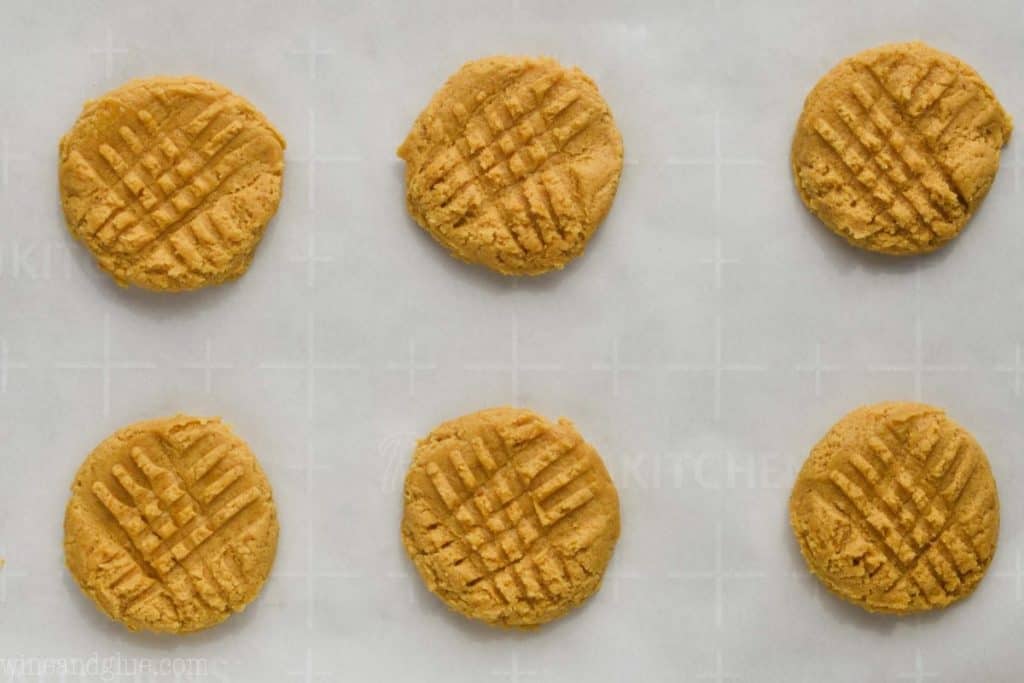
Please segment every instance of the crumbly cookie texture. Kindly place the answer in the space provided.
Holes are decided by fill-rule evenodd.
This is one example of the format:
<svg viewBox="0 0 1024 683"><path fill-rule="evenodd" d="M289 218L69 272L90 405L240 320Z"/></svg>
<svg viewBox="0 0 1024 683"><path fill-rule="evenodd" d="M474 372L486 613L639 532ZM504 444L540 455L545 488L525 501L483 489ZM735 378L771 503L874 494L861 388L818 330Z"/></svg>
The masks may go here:
<svg viewBox="0 0 1024 683"><path fill-rule="evenodd" d="M805 205L833 231L854 245L872 251L897 255L916 254L935 250L956 236L963 229L988 192L999 166L1000 151L1011 135L1012 122L989 87L973 69L956 58L919 42L879 46L844 60L823 77L808 96L794 136L791 163L797 188Z"/></svg>
<svg viewBox="0 0 1024 683"><path fill-rule="evenodd" d="M503 626L527 627L539 625L561 616L597 591L620 531L619 504L616 491L599 455L564 417L555 424L527 410L506 407L484 410L441 424L418 444L405 483L405 506L401 532L405 548L426 585L450 607L468 617Z"/></svg>
<svg viewBox="0 0 1024 683"><path fill-rule="evenodd" d="M407 207L414 220L457 259L484 265L505 275L534 275L561 268L583 252L586 243L610 209L624 162L622 140L609 108L592 80L577 68L565 68L553 59L499 56L467 63L445 83L416 121L397 154L406 162Z"/></svg>
<svg viewBox="0 0 1024 683"><path fill-rule="evenodd" d="M85 460L75 478L66 512L64 548L67 565L82 591L107 615L132 630L183 633L211 627L243 609L256 597L269 574L275 556L279 528L269 483L249 447L218 419L181 416L142 422L123 428L100 444Z"/></svg>
<svg viewBox="0 0 1024 683"><path fill-rule="evenodd" d="M813 449L798 476L790 500L790 522L809 568L833 593L870 611L904 614L945 607L974 591L993 559L999 530L999 504L996 486L986 455L970 434L935 407L914 403L888 402L858 408L839 421Z"/></svg>
<svg viewBox="0 0 1024 683"><path fill-rule="evenodd" d="M99 266L119 283L160 291L191 290L237 278L247 270L267 223L277 210L282 188L284 137L248 102L217 83L194 77L156 77L132 81L86 104L78 120L60 142L59 180L61 200L70 232L91 250Z"/></svg>

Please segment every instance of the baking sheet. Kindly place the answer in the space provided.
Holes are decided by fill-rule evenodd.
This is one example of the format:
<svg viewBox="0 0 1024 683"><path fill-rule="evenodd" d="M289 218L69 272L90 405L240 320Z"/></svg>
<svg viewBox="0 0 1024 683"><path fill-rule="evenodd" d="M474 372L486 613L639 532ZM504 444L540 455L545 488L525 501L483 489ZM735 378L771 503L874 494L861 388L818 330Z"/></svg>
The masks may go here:
<svg viewBox="0 0 1024 683"><path fill-rule="evenodd" d="M1022 144L1014 140L986 204L960 238L934 256L910 260L879 259L848 248L805 213L790 184L787 144L806 91L838 58L879 43L920 37L967 60L983 74L1011 113L1023 112L1024 15L1019 2L553 2L347 3L193 2L1 2L0 7L0 553L0 681L17 666L94 668L82 680L101 680L104 664L117 680L348 681L745 681L1020 680L1024 618L1024 470L1020 461L1024 376ZM56 145L84 101L131 77L194 72L225 83L257 104L289 139L284 200L248 274L233 284L189 295L163 296L116 288L66 234L56 197ZM582 609L534 633L501 632L452 615L422 588L399 544L400 484L415 439L442 419L505 402L572 418L607 460L622 497L623 533L602 591ZM582 257L562 273L515 282L452 261L406 217L396 147L431 94L463 61L490 53L547 53L584 68L599 84L623 132L628 162L612 212ZM84 454L120 425L177 411L223 415L252 446L271 476L283 528L274 576L252 608L212 631L178 639L132 634L106 620L82 597L62 566L61 526L68 485ZM811 445L843 414L860 403L903 397L945 406L987 449L1000 489L1003 513L999 551L988 575L973 598L940 614L902 619L870 616L827 595L804 570L785 518L789 484Z"/></svg>

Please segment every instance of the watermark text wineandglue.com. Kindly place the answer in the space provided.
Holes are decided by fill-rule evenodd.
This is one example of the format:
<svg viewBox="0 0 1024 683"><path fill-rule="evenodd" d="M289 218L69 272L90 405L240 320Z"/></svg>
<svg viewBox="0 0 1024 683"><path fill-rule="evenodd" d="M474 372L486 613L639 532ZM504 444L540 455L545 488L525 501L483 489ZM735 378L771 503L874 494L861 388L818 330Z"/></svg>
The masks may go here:
<svg viewBox="0 0 1024 683"><path fill-rule="evenodd" d="M95 654L85 657L0 657L0 680L60 680L80 678L84 680L115 681L128 679L137 680L169 680L180 681L203 680L221 680L220 667L212 667L206 658L158 657L154 658L124 656L119 653L104 655Z"/></svg>

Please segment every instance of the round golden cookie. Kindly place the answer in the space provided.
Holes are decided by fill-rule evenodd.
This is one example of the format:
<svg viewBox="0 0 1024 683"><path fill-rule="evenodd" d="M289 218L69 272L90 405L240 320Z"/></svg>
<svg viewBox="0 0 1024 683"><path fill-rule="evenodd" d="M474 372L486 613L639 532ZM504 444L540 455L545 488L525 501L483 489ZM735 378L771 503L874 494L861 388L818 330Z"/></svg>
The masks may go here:
<svg viewBox="0 0 1024 683"><path fill-rule="evenodd" d="M790 521L809 569L835 594L870 611L904 614L944 607L974 591L994 556L999 528L999 505L996 486L986 455L971 435L937 408L917 403L886 402L858 408L836 423L811 452L799 474L790 499Z"/></svg>
<svg viewBox="0 0 1024 683"><path fill-rule="evenodd" d="M505 275L534 275L561 268L583 252L586 243L610 209L623 166L623 144L610 110L593 81L577 68L567 69L553 59L499 56L468 62L445 83L416 121L397 154L406 161L407 208L417 223L461 261L482 264Z"/></svg>
<svg viewBox="0 0 1024 683"><path fill-rule="evenodd" d="M109 616L132 630L183 633L211 627L243 609L256 597L267 578L275 556L279 529L270 485L248 446L217 418L179 416L130 424L101 443L86 459L76 475L66 512L64 548L67 565L81 589Z"/></svg>
<svg viewBox="0 0 1024 683"><path fill-rule="evenodd" d="M792 144L792 167L798 191L806 206L834 232L854 245L872 251L898 255L924 253L936 249L959 234L987 194L999 166L1000 150L1009 138L1013 124L989 87L973 69L956 58L919 42L880 46L847 58L825 75L808 95Z"/></svg>
<svg viewBox="0 0 1024 683"><path fill-rule="evenodd" d="M406 549L427 587L456 612L496 625L526 627L539 625L559 617L597 592L620 531L619 506L616 490L598 453L582 439L571 422L563 418L555 424L528 410L500 406L444 422L418 443L405 483L402 537Z"/></svg>
<svg viewBox="0 0 1024 683"><path fill-rule="evenodd" d="M80 117L60 142L60 196L70 231L90 249L101 268L122 285L131 284L158 291L192 290L238 277L247 270L265 228L280 203L285 141L281 135L250 103L220 85L195 77L158 77L132 81L85 104Z"/></svg>

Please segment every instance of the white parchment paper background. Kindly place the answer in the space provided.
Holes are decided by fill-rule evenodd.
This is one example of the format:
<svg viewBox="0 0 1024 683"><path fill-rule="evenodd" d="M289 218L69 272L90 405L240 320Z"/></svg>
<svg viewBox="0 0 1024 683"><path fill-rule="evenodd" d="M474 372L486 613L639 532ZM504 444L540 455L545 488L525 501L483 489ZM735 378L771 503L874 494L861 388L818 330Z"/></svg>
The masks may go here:
<svg viewBox="0 0 1024 683"><path fill-rule="evenodd" d="M985 76L1008 110L1024 122L1024 10L1019 2L647 2L189 2L0 2L0 557L0 658L9 664L34 658L53 664L119 655L127 666L154 666L163 658L200 658L204 667L177 680L286 681L1016 681L1024 667L1020 641L1024 620L1024 464L1024 316L1022 144L1015 139L986 204L963 235L934 257L897 261L858 253L830 235L804 211L791 186L787 145L805 93L838 58L879 43L921 38L964 58ZM288 138L285 198L248 274L236 283L195 294L168 297L116 288L67 235L57 202L56 147L84 101L134 76L194 73L224 82L260 107ZM415 438L446 417L505 402L571 418L608 461L622 498L623 533L603 589L585 608L537 632L508 634L451 615L422 588L398 542L402 478ZM628 162L613 210L582 258L561 273L517 283L454 262L406 217L397 145L434 90L464 61L492 53L546 53L582 67L597 80L623 131ZM252 608L209 633L176 639L132 634L103 618L79 592L62 565L62 518L69 482L84 455L119 425L176 411L222 415L247 439L270 472L283 534L273 578ZM827 595L804 570L785 518L789 484L811 445L843 414L861 402L919 398L947 408L987 449L1000 487L1003 521L998 556L975 597L939 615L905 619L870 616ZM131 674L121 680L175 680Z"/></svg>

